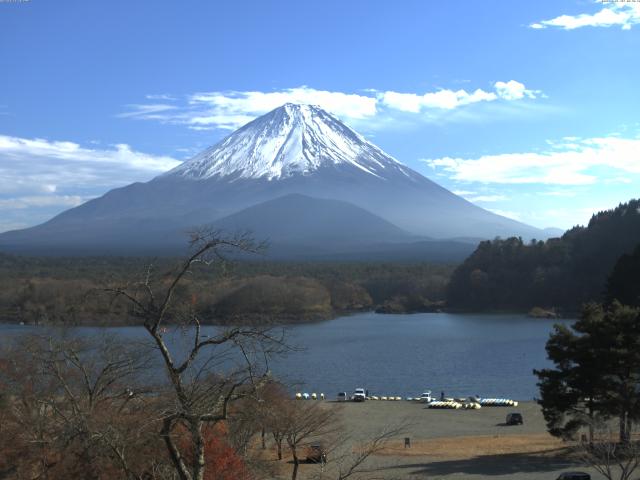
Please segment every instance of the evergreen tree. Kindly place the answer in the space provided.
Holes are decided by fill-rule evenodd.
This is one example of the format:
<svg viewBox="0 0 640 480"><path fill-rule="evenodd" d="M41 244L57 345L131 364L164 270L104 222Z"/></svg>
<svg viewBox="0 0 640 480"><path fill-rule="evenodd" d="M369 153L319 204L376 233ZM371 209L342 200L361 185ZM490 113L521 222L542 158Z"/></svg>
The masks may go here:
<svg viewBox="0 0 640 480"><path fill-rule="evenodd" d="M572 438L582 427L589 427L592 441L594 423L598 420L618 418L621 442L628 442L632 424L640 418L640 309L629 307L616 302L606 309L599 305L591 304L586 306L580 319L570 327L556 326L546 346L549 358L556 367L533 372L538 376L541 397L539 401L550 433L563 438Z"/></svg>
<svg viewBox="0 0 640 480"><path fill-rule="evenodd" d="M621 256L614 267L612 272L608 279L607 284L606 298L607 303L611 303L615 300L627 305L640 306L640 243L632 254L626 254Z"/></svg>
<svg viewBox="0 0 640 480"><path fill-rule="evenodd" d="M538 402L542 407L543 414L549 431L552 435L566 439L574 438L579 430L584 427L589 428L589 440L593 441L593 426L600 410L599 405L604 392L603 379L605 374L604 365L593 356L592 337L588 334L590 322L603 311L596 304L585 307L582 321L576 322L571 328L557 324L545 347L548 357L555 365L555 369L533 370L538 377L541 397Z"/></svg>

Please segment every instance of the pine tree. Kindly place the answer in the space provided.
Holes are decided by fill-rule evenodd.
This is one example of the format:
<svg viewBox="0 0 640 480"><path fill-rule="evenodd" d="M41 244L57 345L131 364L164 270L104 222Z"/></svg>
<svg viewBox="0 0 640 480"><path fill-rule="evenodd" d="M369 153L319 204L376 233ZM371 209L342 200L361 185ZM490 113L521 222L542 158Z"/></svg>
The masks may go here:
<svg viewBox="0 0 640 480"><path fill-rule="evenodd" d="M550 433L563 438L573 438L582 427L590 428L590 440L593 439L593 426L597 421L615 418L619 420L620 442L628 442L632 423L639 420L640 398L640 310L615 302L609 307L605 308L600 305L592 304L586 306L580 319L570 327L556 326L546 346L548 356L556 368L533 371L538 377L541 397L539 401Z"/></svg>

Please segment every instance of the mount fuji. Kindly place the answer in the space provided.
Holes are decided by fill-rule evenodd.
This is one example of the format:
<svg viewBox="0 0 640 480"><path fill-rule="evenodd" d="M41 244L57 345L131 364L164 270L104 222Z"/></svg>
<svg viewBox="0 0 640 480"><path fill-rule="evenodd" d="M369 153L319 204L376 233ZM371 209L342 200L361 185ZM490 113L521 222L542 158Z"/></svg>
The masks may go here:
<svg viewBox="0 0 640 480"><path fill-rule="evenodd" d="M175 252L186 243L185 232L202 225L228 230L251 230L256 238L272 240L274 256L326 257L347 255L351 252L369 252L372 256L396 258L402 250L427 259L434 256L465 256L474 246L449 239L476 239L518 235L527 238L547 238L546 232L487 211L459 197L396 160L326 111L311 105L285 104L245 125L216 144L175 168L145 183L136 183L109 191L104 195L60 214L40 226L0 234L0 249L11 251L70 254Z"/></svg>

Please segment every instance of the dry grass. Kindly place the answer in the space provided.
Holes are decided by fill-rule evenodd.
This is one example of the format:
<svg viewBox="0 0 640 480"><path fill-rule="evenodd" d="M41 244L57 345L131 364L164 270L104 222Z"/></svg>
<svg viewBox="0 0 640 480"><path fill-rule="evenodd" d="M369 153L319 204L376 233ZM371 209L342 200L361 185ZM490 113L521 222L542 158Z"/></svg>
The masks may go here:
<svg viewBox="0 0 640 480"><path fill-rule="evenodd" d="M509 454L545 454L555 452L567 446L563 442L547 434L529 434L527 435L490 436L469 436L416 440L412 440L411 448L404 448L403 441L396 441L389 443L387 447L377 454L389 456L426 456L441 459L468 459L481 456Z"/></svg>

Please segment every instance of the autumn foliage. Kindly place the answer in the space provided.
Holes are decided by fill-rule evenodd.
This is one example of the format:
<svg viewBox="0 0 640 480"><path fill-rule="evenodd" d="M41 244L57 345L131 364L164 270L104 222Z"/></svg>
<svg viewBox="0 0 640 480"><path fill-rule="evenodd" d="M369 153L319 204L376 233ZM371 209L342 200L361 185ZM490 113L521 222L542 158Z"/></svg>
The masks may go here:
<svg viewBox="0 0 640 480"><path fill-rule="evenodd" d="M221 422L216 424L204 427L203 434L205 441L205 455L206 463L204 480L250 480L251 476L248 471L242 458L229 443L228 436L228 429L225 423ZM178 427L174 435L180 439L177 443L184 452L188 461L193 461L190 449L189 436L183 427Z"/></svg>

